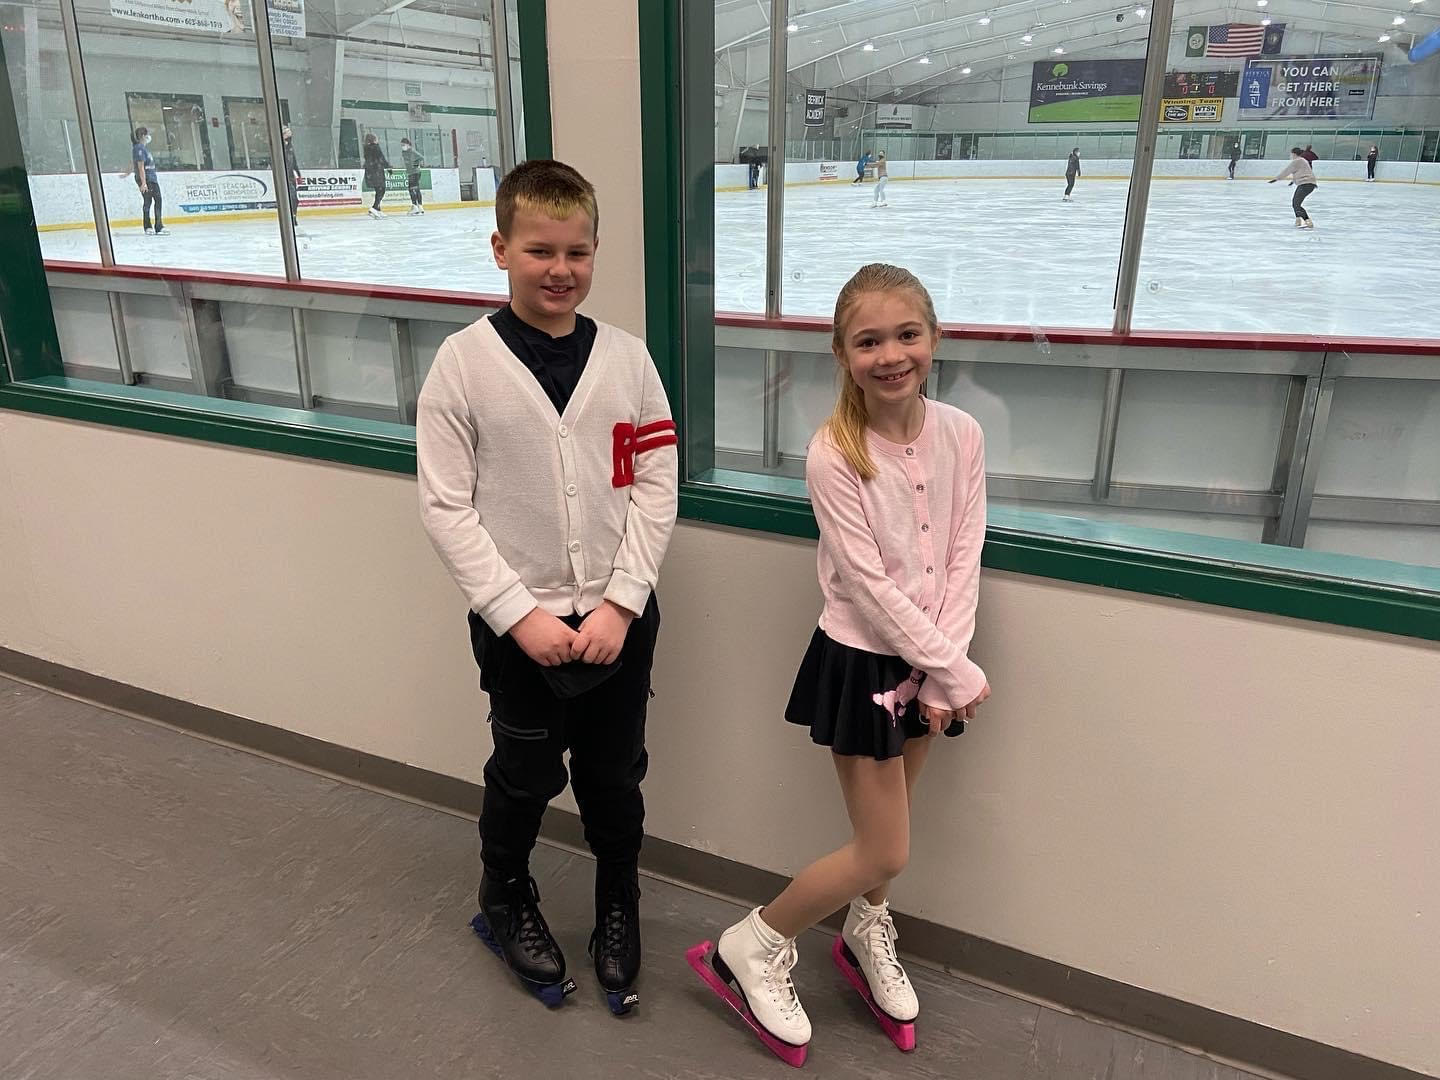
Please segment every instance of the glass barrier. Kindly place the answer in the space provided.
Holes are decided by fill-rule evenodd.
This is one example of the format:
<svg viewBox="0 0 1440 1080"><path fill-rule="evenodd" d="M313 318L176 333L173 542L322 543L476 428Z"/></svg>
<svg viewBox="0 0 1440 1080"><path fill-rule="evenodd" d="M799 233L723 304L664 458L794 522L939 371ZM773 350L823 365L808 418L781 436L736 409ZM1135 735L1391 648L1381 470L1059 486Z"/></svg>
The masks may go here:
<svg viewBox="0 0 1440 1080"><path fill-rule="evenodd" d="M1419 240L1414 223L1433 219L1440 163L1421 160L1425 130L1380 128L1375 121L1440 126L1440 85L1432 68L1408 64L1403 52L1373 38L1362 53L1318 32L1319 19L1269 25L1258 47L1273 51L1203 64L1187 57L1189 28L1176 25L1170 34L1171 91L1162 108L1135 303L1134 327L1343 338L1440 339L1440 316L1431 246Z"/></svg>
<svg viewBox="0 0 1440 1080"><path fill-rule="evenodd" d="M508 54L510 112L517 132L522 124L517 7L512 1L500 50L491 26L506 5L476 0L385 6L349 0L270 1L265 9L240 0L174 5L160 0L77 6L73 0L40 0L28 7L1 5L7 91L17 122L66 377L403 425L413 424L417 391L443 337L503 302L508 283L489 252L501 152L496 62ZM289 250L280 207L288 206L296 229ZM105 195L99 214L88 196L96 183Z"/></svg>
<svg viewBox="0 0 1440 1080"><path fill-rule="evenodd" d="M802 499L805 445L833 408L839 383L827 325L839 288L860 265L880 260L909 267L931 290L941 322L959 326L942 340L926 393L973 413L987 434L990 499L998 520L1018 529L1168 551L1225 550L1222 559L1440 591L1440 282L1421 236L1440 172L1440 84L1393 43L1337 50L1353 20L1319 10L1279 25L1261 15L1216 34L1176 18L1153 33L1147 5L1100 12L1092 4L1017 10L950 4L939 18L912 8L791 0L786 4L704 4L714 55L714 357L692 344L686 383L687 423L714 440L686 456L691 482ZM1264 184L1287 166L1295 145L1315 155L1314 231L1293 225L1295 188ZM1152 132L1138 129L1147 86L1160 118Z"/></svg>

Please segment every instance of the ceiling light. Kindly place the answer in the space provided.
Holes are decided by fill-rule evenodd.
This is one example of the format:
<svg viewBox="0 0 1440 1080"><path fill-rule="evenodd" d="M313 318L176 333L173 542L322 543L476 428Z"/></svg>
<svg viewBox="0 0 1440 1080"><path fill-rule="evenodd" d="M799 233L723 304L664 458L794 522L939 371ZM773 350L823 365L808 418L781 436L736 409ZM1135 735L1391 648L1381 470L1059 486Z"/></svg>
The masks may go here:
<svg viewBox="0 0 1440 1080"><path fill-rule="evenodd" d="M875 46L873 42L866 42L863 47L863 51L871 52L875 51Z"/></svg>
<svg viewBox="0 0 1440 1080"><path fill-rule="evenodd" d="M1404 24L1406 20L1403 16L1395 16L1392 21L1392 26L1399 26Z"/></svg>
<svg viewBox="0 0 1440 1080"><path fill-rule="evenodd" d="M1053 51L1055 55L1060 55L1064 53L1063 47L1056 47Z"/></svg>
<svg viewBox="0 0 1440 1080"><path fill-rule="evenodd" d="M1135 14L1139 17L1144 18L1147 12L1145 7L1137 7L1135 10Z"/></svg>
<svg viewBox="0 0 1440 1080"><path fill-rule="evenodd" d="M1033 39L1033 34L1024 34L1021 40L1026 43L1030 43Z"/></svg>
<svg viewBox="0 0 1440 1080"><path fill-rule="evenodd" d="M923 56L919 58L918 63L925 64L929 64L932 62L928 56Z"/></svg>
<svg viewBox="0 0 1440 1080"><path fill-rule="evenodd" d="M987 14L979 18L978 23L983 26L987 26L992 22L991 17Z"/></svg>
<svg viewBox="0 0 1440 1080"><path fill-rule="evenodd" d="M790 22L786 28L787 32L792 34L797 32L799 28L796 23Z"/></svg>
<svg viewBox="0 0 1440 1080"><path fill-rule="evenodd" d="M1272 21L1270 17L1267 16L1261 19L1261 26L1267 26L1271 25Z"/></svg>
<svg viewBox="0 0 1440 1080"><path fill-rule="evenodd" d="M1268 6L1269 0L1257 0L1257 6L1262 8Z"/></svg>
<svg viewBox="0 0 1440 1080"><path fill-rule="evenodd" d="M1387 34L1381 34L1378 39L1378 43L1383 43L1387 42L1391 40L1391 35Z"/></svg>
<svg viewBox="0 0 1440 1080"><path fill-rule="evenodd" d="M972 71L971 67L967 66L961 69L961 75L969 75Z"/></svg>

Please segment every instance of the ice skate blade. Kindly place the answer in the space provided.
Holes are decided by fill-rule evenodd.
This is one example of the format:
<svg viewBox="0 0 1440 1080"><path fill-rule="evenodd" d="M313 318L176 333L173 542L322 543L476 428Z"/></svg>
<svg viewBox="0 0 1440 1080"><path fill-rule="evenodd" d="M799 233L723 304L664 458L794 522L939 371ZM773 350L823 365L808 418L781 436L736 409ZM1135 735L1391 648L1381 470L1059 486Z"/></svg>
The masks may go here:
<svg viewBox="0 0 1440 1080"><path fill-rule="evenodd" d="M549 1008L556 1008L563 1004L565 998L576 991L577 985L572 977L560 983L550 984L538 984L530 982L512 971L522 986ZM472 929L491 952L504 961L504 954L493 934L483 913L478 913L469 923Z"/></svg>
<svg viewBox="0 0 1440 1080"><path fill-rule="evenodd" d="M715 971L710 958L714 948L710 941L706 940L686 951L686 960L699 977L740 1016L745 1023L776 1056L792 1067L799 1068L805 1064L809 1045L794 1046L774 1037L756 1021L744 1001Z"/></svg>
<svg viewBox="0 0 1440 1080"><path fill-rule="evenodd" d="M832 947L832 959L846 979L865 1001L887 1035L902 1052L912 1052L916 1046L915 1022L899 1022L884 1012L876 1003L863 974L847 954L847 948L841 936L837 936Z"/></svg>

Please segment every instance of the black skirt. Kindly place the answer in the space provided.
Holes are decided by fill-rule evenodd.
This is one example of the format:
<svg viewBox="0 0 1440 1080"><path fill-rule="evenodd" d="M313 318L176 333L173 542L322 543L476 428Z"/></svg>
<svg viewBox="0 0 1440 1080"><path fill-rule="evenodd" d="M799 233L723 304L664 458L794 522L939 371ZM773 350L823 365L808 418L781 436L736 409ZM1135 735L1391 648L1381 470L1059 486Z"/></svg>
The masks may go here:
<svg viewBox="0 0 1440 1080"><path fill-rule="evenodd" d="M813 741L839 754L884 760L901 755L906 740L929 735L929 726L914 699L920 684L910 682L912 666L898 656L883 655L840 644L817 628L800 666L785 713L786 721L808 727ZM955 720L944 733L953 737L965 731L965 721Z"/></svg>

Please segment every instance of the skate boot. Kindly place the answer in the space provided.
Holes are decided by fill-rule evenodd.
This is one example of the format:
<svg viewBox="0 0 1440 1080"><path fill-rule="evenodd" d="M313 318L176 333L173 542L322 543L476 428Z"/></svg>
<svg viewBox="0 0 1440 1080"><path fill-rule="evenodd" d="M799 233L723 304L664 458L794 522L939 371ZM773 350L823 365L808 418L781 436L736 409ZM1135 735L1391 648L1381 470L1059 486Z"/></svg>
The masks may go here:
<svg viewBox="0 0 1440 1080"><path fill-rule="evenodd" d="M639 1002L638 992L633 989L641 965L641 944L638 903L640 895L637 869L630 867L618 871L601 869L597 871L596 894L596 921L589 945L589 953L593 959L597 979L605 993L610 1011L617 1016L627 1015Z"/></svg>
<svg viewBox="0 0 1440 1080"><path fill-rule="evenodd" d="M783 938L762 920L758 907L740 922L723 932L717 947L706 940L687 951L687 961L707 985L735 1010L768 1048L789 1065L799 1068L804 1064L813 1029L796 992L790 973L797 961L796 940Z"/></svg>
<svg viewBox="0 0 1440 1080"><path fill-rule="evenodd" d="M566 978L564 956L551 934L539 907L539 894L534 878L516 878L506 881L493 880L487 873L482 878L479 897L481 910L471 922L472 928L487 946L501 958L526 988L552 1009L577 988L574 981Z"/></svg>
<svg viewBox="0 0 1440 1080"><path fill-rule="evenodd" d="M1309 230L1313 230L1315 226L1313 219L1305 219L1302 228Z"/></svg>
<svg viewBox="0 0 1440 1080"><path fill-rule="evenodd" d="M368 215L373 218L381 218L385 215L381 211L372 207L367 210Z"/></svg>
<svg viewBox="0 0 1440 1080"><path fill-rule="evenodd" d="M1297 217L1295 219L1294 226L1297 228L1304 228L1304 219Z"/></svg>
<svg viewBox="0 0 1440 1080"><path fill-rule="evenodd" d="M418 216L423 213L423 212L419 206L415 204L412 204L408 212L408 216Z"/></svg>
<svg viewBox="0 0 1440 1080"><path fill-rule="evenodd" d="M914 1023L919 1011L918 1000L896 953L895 944L898 934L888 910L888 903L876 906L859 897L852 901L842 933L835 941L832 956L838 968L867 1002L883 1029L902 1051L912 1051L916 1046Z"/></svg>

